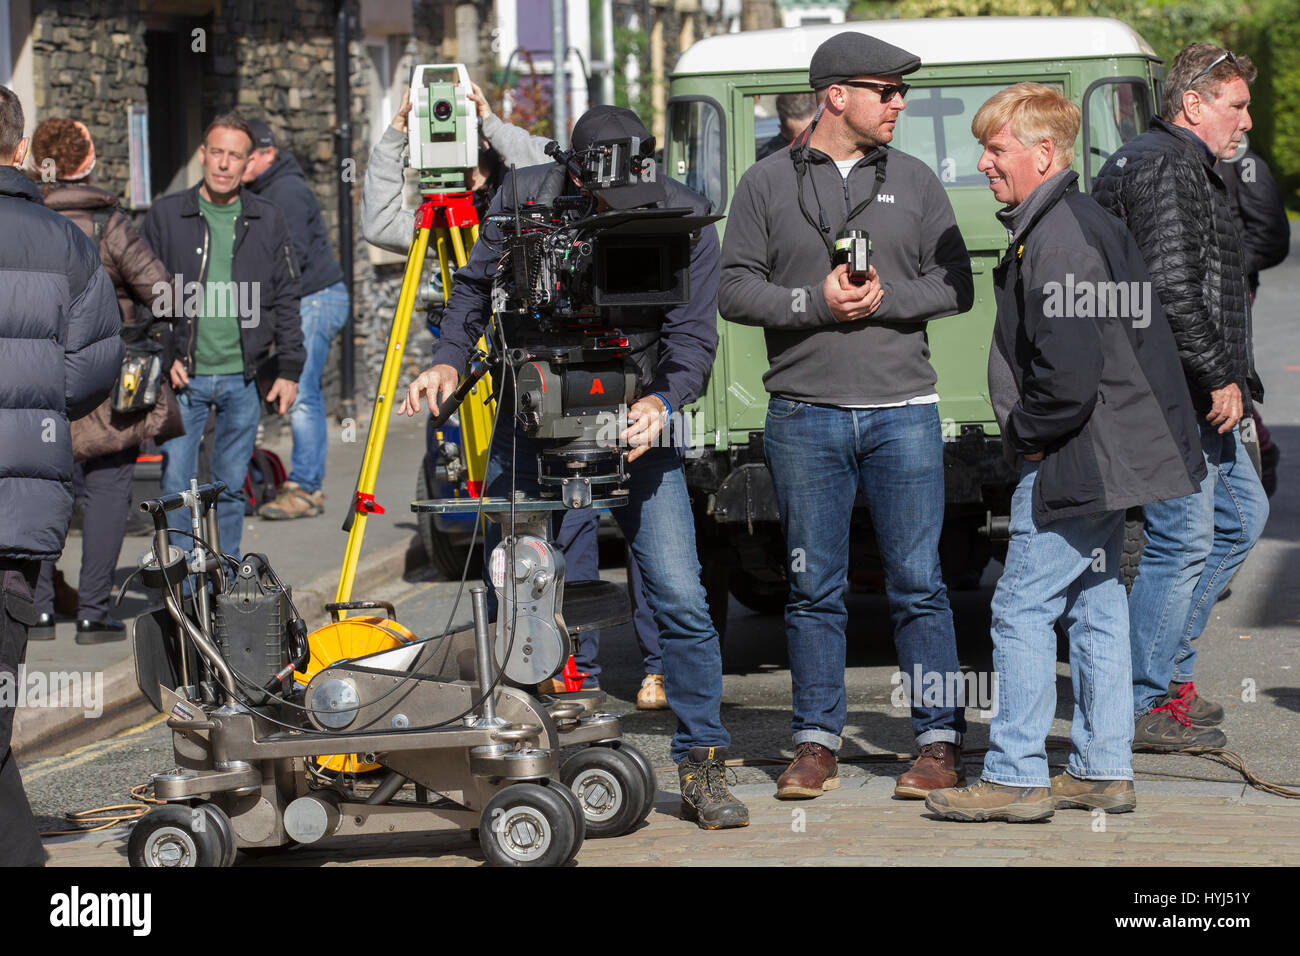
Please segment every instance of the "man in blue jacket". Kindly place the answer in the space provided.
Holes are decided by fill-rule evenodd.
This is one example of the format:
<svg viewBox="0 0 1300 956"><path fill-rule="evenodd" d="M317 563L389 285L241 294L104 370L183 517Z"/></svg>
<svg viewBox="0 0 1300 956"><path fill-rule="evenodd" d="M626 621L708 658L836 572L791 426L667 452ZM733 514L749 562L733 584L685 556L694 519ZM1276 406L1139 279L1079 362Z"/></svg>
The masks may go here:
<svg viewBox="0 0 1300 956"><path fill-rule="evenodd" d="M41 562L60 556L73 504L73 457L69 422L91 412L110 392L121 365L120 313L113 287L93 244L72 221L44 206L39 189L20 171L28 149L21 104L12 90L0 86L0 219L5 225L0 236L0 386L0 690L0 745L0 866L44 865L44 852L10 747L18 673L25 657L28 628L37 623L33 592Z"/></svg>
<svg viewBox="0 0 1300 956"><path fill-rule="evenodd" d="M212 478L227 485L218 505L220 544L225 552L239 554L244 514L243 486L261 412L257 373L274 362L275 378L265 397L283 415L293 404L305 358L299 314L299 276L293 246L281 212L269 201L241 190L241 179L253 145L253 136L244 118L228 112L210 122L200 151L204 180L199 186L163 197L153 204L139 232L175 277L172 380L182 411L187 434L164 443L163 493L183 492L198 472L198 447L211 406L216 408L217 420L212 452ZM189 518L178 509L167 514L172 528L187 530Z"/></svg>
<svg viewBox="0 0 1300 956"><path fill-rule="evenodd" d="M1188 494L1203 475L1193 409L1167 319L1135 242L1119 221L1078 190L1078 174L1069 168L1082 114L1058 88L1021 82L994 95L975 115L971 130L984 147L978 167L988 178L994 198L1007 206L996 214L1011 234L1007 253L993 274L997 312L989 363L990 394L1007 458L1019 466L1020 479L1012 497L1009 549L992 604L995 672L999 689L981 781L972 787L931 792L926 807L948 820L1030 822L1067 808L1123 812L1137 806L1132 782L1128 610L1120 569L1125 509ZM1069 635L1074 714L1066 773L1049 779L1045 743L1056 709L1056 624L1058 619Z"/></svg>
<svg viewBox="0 0 1300 956"><path fill-rule="evenodd" d="M326 411L322 389L322 374L333 341L348 322L348 291L341 268L332 251L321 209L295 156L277 148L273 134L264 122L249 119L254 138L254 149L243 175L245 189L274 203L284 217L293 243L301 290L300 314L306 357L299 382L299 391L289 413L293 439L292 465L288 479L274 498L257 509L259 516L269 519L288 519L318 515L324 511L323 481L326 461L327 437Z"/></svg>

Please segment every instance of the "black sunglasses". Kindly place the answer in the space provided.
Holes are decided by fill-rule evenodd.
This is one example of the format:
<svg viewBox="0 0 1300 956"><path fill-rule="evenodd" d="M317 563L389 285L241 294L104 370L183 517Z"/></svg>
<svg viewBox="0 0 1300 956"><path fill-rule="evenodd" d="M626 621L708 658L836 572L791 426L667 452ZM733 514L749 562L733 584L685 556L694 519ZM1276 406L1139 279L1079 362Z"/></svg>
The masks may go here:
<svg viewBox="0 0 1300 956"><path fill-rule="evenodd" d="M1188 83L1189 88L1193 84L1200 78L1208 74L1220 64L1227 61L1240 68L1237 59L1231 51L1226 51L1195 75Z"/></svg>
<svg viewBox="0 0 1300 956"><path fill-rule="evenodd" d="M871 89L878 92L882 103L889 103L896 94L904 99L911 86L905 83L891 84L885 84L868 81L843 81L837 85L859 88Z"/></svg>

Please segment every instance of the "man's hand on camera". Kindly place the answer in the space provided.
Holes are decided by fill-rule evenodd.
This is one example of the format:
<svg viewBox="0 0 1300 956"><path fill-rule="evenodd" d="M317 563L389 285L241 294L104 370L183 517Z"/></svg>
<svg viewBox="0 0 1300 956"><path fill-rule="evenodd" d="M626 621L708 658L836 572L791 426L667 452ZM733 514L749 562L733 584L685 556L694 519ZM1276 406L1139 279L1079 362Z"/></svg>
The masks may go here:
<svg viewBox="0 0 1300 956"><path fill-rule="evenodd" d="M873 265L869 267L867 282L860 286L853 285L849 279L847 266L841 263L829 274L823 284L823 293L833 317L839 322L849 322L867 318L878 309L883 295L883 288Z"/></svg>
<svg viewBox="0 0 1300 956"><path fill-rule="evenodd" d="M480 87L476 84L471 84L471 91L468 98L476 105L477 113L480 120L492 115L492 111L485 95Z"/></svg>
<svg viewBox="0 0 1300 956"><path fill-rule="evenodd" d="M189 379L186 368L182 361L178 359L174 361L173 365L170 370L170 378L172 386L176 390L181 390L188 386Z"/></svg>
<svg viewBox="0 0 1300 956"><path fill-rule="evenodd" d="M658 396L650 395L637 400L628 410L629 427L621 433L620 438L624 443L632 448L628 455L628 463L633 462L653 446L661 431L668 415L668 407Z"/></svg>
<svg viewBox="0 0 1300 956"><path fill-rule="evenodd" d="M396 130L405 133L408 131L408 117L412 107L409 87L403 91L403 96L401 104L390 125Z"/></svg>
<svg viewBox="0 0 1300 956"><path fill-rule="evenodd" d="M444 399L454 392L460 376L455 368L446 364L438 364L420 374L411 384L398 410L401 415L412 416L421 412L421 394L425 394L428 400L430 412L436 415Z"/></svg>
<svg viewBox="0 0 1300 956"><path fill-rule="evenodd" d="M1213 425L1217 425L1219 434L1226 433L1236 426L1242 418L1244 413L1243 401L1239 387L1235 383L1210 391L1212 406L1206 420Z"/></svg>

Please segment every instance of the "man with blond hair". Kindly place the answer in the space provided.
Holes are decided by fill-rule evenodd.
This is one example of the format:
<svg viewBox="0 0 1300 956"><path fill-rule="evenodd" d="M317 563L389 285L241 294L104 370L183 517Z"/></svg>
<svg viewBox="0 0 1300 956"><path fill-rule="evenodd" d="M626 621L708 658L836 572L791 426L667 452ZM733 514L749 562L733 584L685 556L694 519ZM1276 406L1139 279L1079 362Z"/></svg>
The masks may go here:
<svg viewBox="0 0 1300 956"><path fill-rule="evenodd" d="M989 363L990 394L1008 459L1019 466L1020 479L1012 498L1009 551L992 603L994 662L1000 689L981 780L974 787L933 791L926 807L947 820L1025 822L1049 818L1058 807L1124 812L1137 806L1132 782L1128 608L1119 574L1125 509L1187 494L1203 473L1192 406L1166 316L1152 289L1140 251L1124 225L1079 191L1071 163L1081 112L1059 89L1022 82L993 95L974 116L972 132L984 147L978 166L1003 209L996 214L1011 234L1006 256L994 272L997 313ZM1068 631L1075 705L1067 773L1048 779L1045 743L1055 711L1056 621Z"/></svg>

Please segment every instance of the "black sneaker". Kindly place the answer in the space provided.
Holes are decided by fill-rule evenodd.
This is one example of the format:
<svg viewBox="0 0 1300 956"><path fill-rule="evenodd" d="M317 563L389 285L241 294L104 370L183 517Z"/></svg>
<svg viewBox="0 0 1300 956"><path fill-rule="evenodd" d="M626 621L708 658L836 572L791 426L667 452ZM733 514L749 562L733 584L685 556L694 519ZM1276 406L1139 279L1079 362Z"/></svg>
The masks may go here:
<svg viewBox="0 0 1300 956"><path fill-rule="evenodd" d="M749 822L748 809L728 791L725 764L727 749L719 747L691 747L687 757L678 766L682 798L682 816L695 822L702 828L707 830L747 826Z"/></svg>
<svg viewBox="0 0 1300 956"><path fill-rule="evenodd" d="M1158 700L1152 710L1136 720L1132 748L1133 752L1171 753L1203 748L1222 749L1226 747L1226 736L1217 728L1194 725L1187 715L1187 708L1182 698L1165 695Z"/></svg>
<svg viewBox="0 0 1300 956"><path fill-rule="evenodd" d="M1207 700L1197 694L1194 682L1171 682L1168 689L1169 698L1181 698L1186 708L1187 716L1193 725L1205 727L1218 725L1223 721L1225 714L1223 707Z"/></svg>

